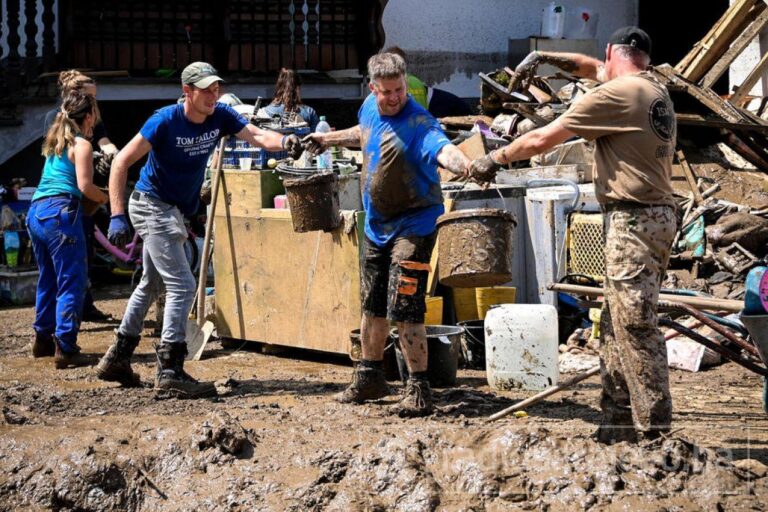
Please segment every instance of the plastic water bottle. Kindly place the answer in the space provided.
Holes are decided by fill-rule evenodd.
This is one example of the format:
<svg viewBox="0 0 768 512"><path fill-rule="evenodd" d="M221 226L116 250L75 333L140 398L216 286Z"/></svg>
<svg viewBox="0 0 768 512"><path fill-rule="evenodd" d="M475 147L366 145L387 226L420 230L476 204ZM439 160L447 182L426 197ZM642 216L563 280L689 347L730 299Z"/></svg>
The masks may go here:
<svg viewBox="0 0 768 512"><path fill-rule="evenodd" d="M316 157L316 166L319 171L324 170L333 170L333 159L331 151L328 149ZM325 116L321 116L318 124L316 128L316 132L321 133L327 133L331 131L331 127L327 122Z"/></svg>
<svg viewBox="0 0 768 512"><path fill-rule="evenodd" d="M566 13L565 12L565 7L552 1L548 6L544 8L543 14L541 35L548 38L559 39L563 37L564 25Z"/></svg>

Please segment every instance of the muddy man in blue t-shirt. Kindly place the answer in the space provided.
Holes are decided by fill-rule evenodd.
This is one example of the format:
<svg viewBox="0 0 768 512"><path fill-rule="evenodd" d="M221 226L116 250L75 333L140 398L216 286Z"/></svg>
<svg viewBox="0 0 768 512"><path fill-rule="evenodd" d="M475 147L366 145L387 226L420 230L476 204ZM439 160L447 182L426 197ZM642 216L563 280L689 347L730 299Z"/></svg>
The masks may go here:
<svg viewBox="0 0 768 512"><path fill-rule="evenodd" d="M139 379L130 366L131 357L139 341L143 321L161 282L166 286L166 301L161 342L157 349L158 366L155 388L160 396L170 395L190 398L216 395L214 384L198 382L184 371L183 365L187 349L185 339L187 318L195 295L196 283L185 256L183 244L187 237L184 216L194 214L198 207L200 190L208 157L221 137L233 135L254 145L272 151L286 150L297 158L302 150L298 137L260 129L248 123L231 107L218 102L221 79L210 63L196 62L184 68L181 78L185 102L158 109L146 122L139 132L115 157L110 176L111 220L108 233L110 242L123 247L128 240L129 228L125 213L125 190L128 168L148 153L148 158L141 170L139 180L130 198L128 210L132 224L143 240L143 274L139 284L132 294L114 342L97 367L98 378L128 385L138 385Z"/></svg>
<svg viewBox="0 0 768 512"><path fill-rule="evenodd" d="M303 141L310 152L318 153L333 145L361 147L363 152L363 205L366 216L362 286L363 316L361 324L362 358L356 366L352 384L336 398L343 403L361 403L391 394L381 368L390 319L397 324L401 346L409 372L405 395L392 411L401 416L424 416L432 411L432 395L426 376L427 364L427 343L424 322L426 290L430 259L436 236L436 219L444 210L437 164L457 174L466 174L470 160L447 139L436 120L407 93L405 61L398 54L382 53L369 58L368 65L371 93L359 111L359 125L342 131L309 134Z"/></svg>

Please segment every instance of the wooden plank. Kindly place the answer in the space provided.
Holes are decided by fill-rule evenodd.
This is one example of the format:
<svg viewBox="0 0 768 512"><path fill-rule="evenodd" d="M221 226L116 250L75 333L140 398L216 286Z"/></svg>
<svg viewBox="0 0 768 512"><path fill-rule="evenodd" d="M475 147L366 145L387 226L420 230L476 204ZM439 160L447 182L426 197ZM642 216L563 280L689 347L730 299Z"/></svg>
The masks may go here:
<svg viewBox="0 0 768 512"><path fill-rule="evenodd" d="M427 290L428 296L434 296L436 290L437 284L439 281L438 269L439 237L434 246L430 261L431 272L428 277ZM449 213L453 210L454 204L454 199L448 198L444 198L444 205L445 213Z"/></svg>
<svg viewBox="0 0 768 512"><path fill-rule="evenodd" d="M738 56L742 54L747 47L768 23L768 10L763 10L759 15L739 37L735 40L731 46L710 69L701 81L702 87L712 87L717 81L728 69Z"/></svg>
<svg viewBox="0 0 768 512"><path fill-rule="evenodd" d="M698 187L693 171L688 162L683 151L678 149L676 152L677 157L686 179L693 195L693 200L695 204L699 204L704 200Z"/></svg>
<svg viewBox="0 0 768 512"><path fill-rule="evenodd" d="M532 121L538 127L545 126L550 122L534 112L534 108L529 104L519 103L503 103L503 108L511 110Z"/></svg>
<svg viewBox="0 0 768 512"><path fill-rule="evenodd" d="M729 122L736 123L741 123L746 119L741 112L732 105L721 98L709 88L701 88L691 83L678 74L671 66L666 64L652 68L660 77L662 81L666 80L673 86L679 90L687 93L696 99L716 114Z"/></svg>
<svg viewBox="0 0 768 512"><path fill-rule="evenodd" d="M718 119L712 119L696 114L676 113L676 117L678 125L682 125L706 127L721 129L727 129L731 130L735 129L747 131L753 131L764 134L768 134L768 124L758 124L732 123Z"/></svg>
<svg viewBox="0 0 768 512"><path fill-rule="evenodd" d="M714 65L733 42L758 15L766 8L762 0L737 0L723 15L702 40L697 43L691 51L675 68L681 75L692 82L698 82Z"/></svg>
<svg viewBox="0 0 768 512"><path fill-rule="evenodd" d="M762 58L756 66L745 79L733 95L729 98L729 102L735 105L739 106L741 102L744 98L765 73L768 68L768 52L762 56Z"/></svg>

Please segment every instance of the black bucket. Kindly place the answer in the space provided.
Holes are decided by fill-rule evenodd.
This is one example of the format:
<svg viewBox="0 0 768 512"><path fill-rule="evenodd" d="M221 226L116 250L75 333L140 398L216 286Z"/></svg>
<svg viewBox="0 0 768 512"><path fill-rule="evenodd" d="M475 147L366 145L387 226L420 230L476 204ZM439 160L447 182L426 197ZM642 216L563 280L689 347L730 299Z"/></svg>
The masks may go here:
<svg viewBox="0 0 768 512"><path fill-rule="evenodd" d="M323 172L304 177L285 179L284 184L291 214L294 231L299 233L315 231L331 231L339 226L341 222L338 189L338 180L336 174L331 172Z"/></svg>
<svg viewBox="0 0 768 512"><path fill-rule="evenodd" d="M485 369L485 341L484 320L469 320L467 321L458 322L458 325L464 329L461 339L461 347L466 367L473 369Z"/></svg>
<svg viewBox="0 0 768 512"><path fill-rule="evenodd" d="M428 349L428 364L427 373L431 387L446 387L455 385L457 381L458 358L461 344L460 338L464 329L456 326L436 326L426 325ZM401 378L405 383L409 374L405 360L399 346L399 340L397 329L393 329L390 336L395 339L397 362Z"/></svg>
<svg viewBox="0 0 768 512"><path fill-rule="evenodd" d="M383 361L383 370L387 381L394 381L399 380L400 376L393 337L389 336L386 343ZM350 349L349 354L352 361L357 362L362 356L361 340L360 329L355 329L350 332Z"/></svg>

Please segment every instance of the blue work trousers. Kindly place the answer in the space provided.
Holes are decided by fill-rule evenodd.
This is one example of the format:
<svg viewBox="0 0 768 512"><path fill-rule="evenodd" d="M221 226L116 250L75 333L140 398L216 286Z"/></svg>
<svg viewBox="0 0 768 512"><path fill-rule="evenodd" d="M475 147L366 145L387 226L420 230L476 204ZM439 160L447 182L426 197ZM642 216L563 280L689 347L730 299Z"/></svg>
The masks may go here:
<svg viewBox="0 0 768 512"><path fill-rule="evenodd" d="M87 286L87 265L86 246L79 200L68 196L57 196L33 201L27 217L27 226L40 274L36 293L36 316L33 326L38 333L46 335L55 334L62 351L67 353L77 351L77 337L80 325L85 291Z"/></svg>

